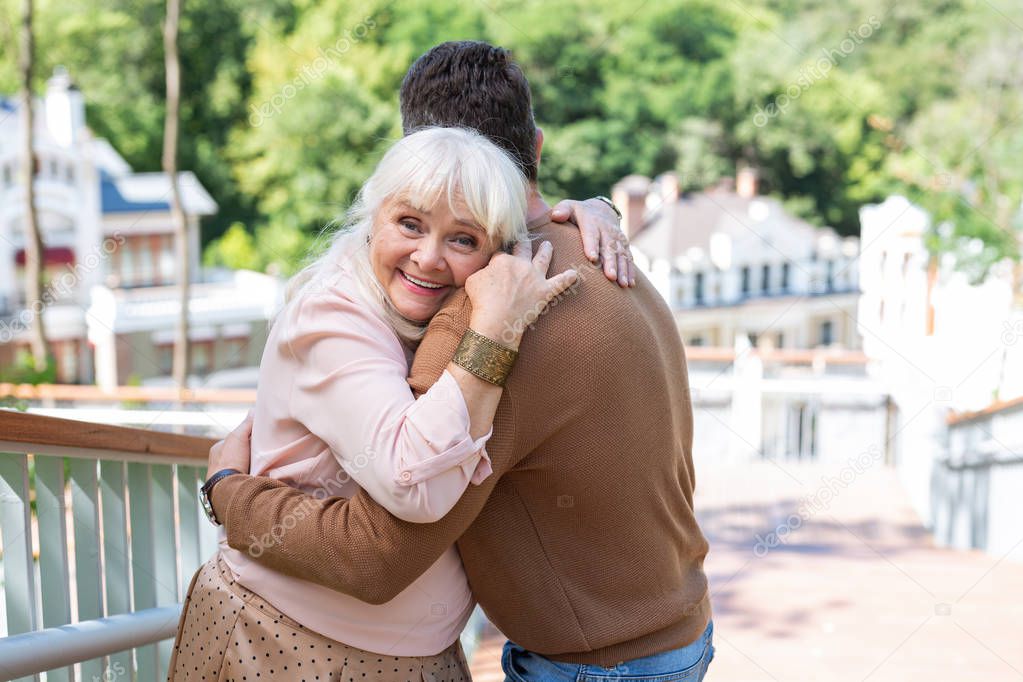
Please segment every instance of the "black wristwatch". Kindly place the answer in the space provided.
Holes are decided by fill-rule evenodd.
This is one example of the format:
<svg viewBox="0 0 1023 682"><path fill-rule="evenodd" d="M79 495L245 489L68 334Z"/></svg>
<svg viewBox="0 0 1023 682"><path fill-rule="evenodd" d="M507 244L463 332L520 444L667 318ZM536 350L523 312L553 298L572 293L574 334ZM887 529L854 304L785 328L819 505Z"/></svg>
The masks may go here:
<svg viewBox="0 0 1023 682"><path fill-rule="evenodd" d="M228 476L243 473L235 469L223 469L213 474L204 484L201 488L199 497L204 511L208 519L216 526L223 525L216 517L210 498L213 488L219 481Z"/></svg>

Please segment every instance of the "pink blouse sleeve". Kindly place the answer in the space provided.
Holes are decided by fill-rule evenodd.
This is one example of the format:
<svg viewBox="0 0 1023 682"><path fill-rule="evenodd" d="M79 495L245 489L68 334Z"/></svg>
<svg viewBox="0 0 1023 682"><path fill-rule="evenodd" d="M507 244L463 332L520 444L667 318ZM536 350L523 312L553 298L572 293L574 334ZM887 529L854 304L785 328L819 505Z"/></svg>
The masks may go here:
<svg viewBox="0 0 1023 682"><path fill-rule="evenodd" d="M380 504L400 519L412 522L435 522L449 512L469 484L481 483L492 471L484 446L491 433L474 440L469 433L470 422L465 400L454 378L448 372L428 391L416 400L407 383L407 365L395 332L364 308L333 289L304 299L282 322L290 325L283 337L297 365L292 378L289 400L291 415L329 446L346 472Z"/></svg>

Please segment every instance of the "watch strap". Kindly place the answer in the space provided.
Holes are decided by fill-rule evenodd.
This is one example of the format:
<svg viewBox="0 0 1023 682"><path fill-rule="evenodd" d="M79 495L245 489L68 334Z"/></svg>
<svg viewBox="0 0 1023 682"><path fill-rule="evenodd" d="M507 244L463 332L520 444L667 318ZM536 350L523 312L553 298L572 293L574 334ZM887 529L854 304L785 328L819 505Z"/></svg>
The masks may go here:
<svg viewBox="0 0 1023 682"><path fill-rule="evenodd" d="M208 478L200 490L200 500L204 511L211 522L215 525L222 525L216 516L212 506L210 495L215 485L222 479L234 474L244 473L235 469L226 468L218 471Z"/></svg>

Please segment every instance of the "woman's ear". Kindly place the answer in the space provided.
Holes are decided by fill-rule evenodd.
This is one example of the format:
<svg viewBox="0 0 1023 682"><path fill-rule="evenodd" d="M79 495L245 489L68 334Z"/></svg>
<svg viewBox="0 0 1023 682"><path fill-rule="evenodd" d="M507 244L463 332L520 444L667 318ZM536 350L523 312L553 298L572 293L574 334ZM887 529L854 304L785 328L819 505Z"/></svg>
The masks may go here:
<svg viewBox="0 0 1023 682"><path fill-rule="evenodd" d="M544 138L543 132L541 127L537 126L536 129L536 164L539 168L540 163Z"/></svg>

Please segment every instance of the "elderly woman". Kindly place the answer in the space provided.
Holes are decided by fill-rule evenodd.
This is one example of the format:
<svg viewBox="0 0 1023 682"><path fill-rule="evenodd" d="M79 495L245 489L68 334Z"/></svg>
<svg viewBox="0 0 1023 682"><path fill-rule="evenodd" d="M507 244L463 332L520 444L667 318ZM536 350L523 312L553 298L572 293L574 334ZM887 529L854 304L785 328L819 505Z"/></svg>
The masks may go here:
<svg viewBox="0 0 1023 682"><path fill-rule="evenodd" d="M431 128L407 136L389 150L365 185L329 249L290 283L288 302L273 326L261 363L252 445L251 473L276 478L316 496L351 495L360 487L396 516L411 522L432 522L446 515L469 485L478 484L492 472L485 447L502 390L527 320L577 279L572 269L547 278L552 248L545 242L532 257L526 231L526 180L511 158L480 134L465 129ZM475 604L456 550L452 547L412 585L387 604L371 605L312 583L280 574L252 560L270 543L286 541L287 518L278 534L255 541L248 556L221 543L221 550L193 578L179 628L170 670L170 680L275 679L469 680L469 674L457 640ZM416 400L405 381L412 354L429 321L453 291L464 286L475 311L459 352L435 386Z"/></svg>

